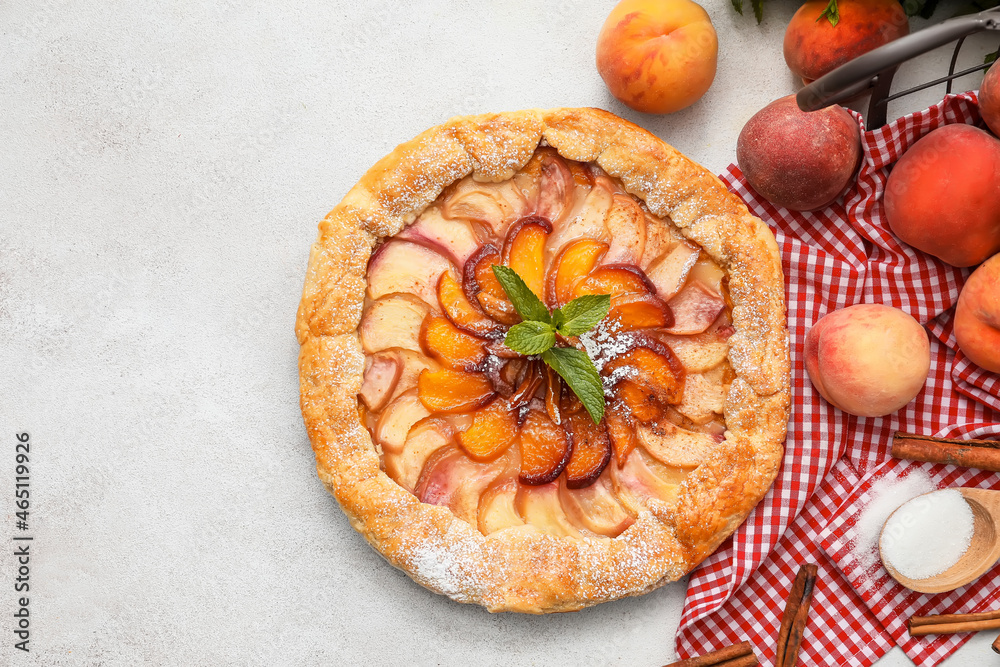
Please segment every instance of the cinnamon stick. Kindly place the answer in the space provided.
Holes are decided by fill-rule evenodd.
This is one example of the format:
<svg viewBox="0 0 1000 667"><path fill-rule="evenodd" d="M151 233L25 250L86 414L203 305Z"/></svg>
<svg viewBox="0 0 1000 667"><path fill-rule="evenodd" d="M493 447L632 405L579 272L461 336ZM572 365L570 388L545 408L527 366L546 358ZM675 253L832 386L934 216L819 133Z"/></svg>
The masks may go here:
<svg viewBox="0 0 1000 667"><path fill-rule="evenodd" d="M996 640L995 639L992 645L992 650L997 653L1000 654L1000 636L998 636Z"/></svg>
<svg viewBox="0 0 1000 667"><path fill-rule="evenodd" d="M909 627L910 636L921 636L931 634L949 634L969 632L977 632L981 630L994 629L1000 628L1000 619L991 619L993 620L972 621L932 624L914 627Z"/></svg>
<svg viewBox="0 0 1000 667"><path fill-rule="evenodd" d="M957 465L963 467L995 471L1000 471L1000 442L985 440L966 440L947 438L939 438L898 432L893 435L892 456L901 459Z"/></svg>
<svg viewBox="0 0 1000 667"><path fill-rule="evenodd" d="M808 618L808 614L817 574L817 564L805 564L800 567L789 594L783 614L777 644L776 667L794 667L797 662L802 637Z"/></svg>
<svg viewBox="0 0 1000 667"><path fill-rule="evenodd" d="M962 614L947 614L924 616L915 616L911 617L908 623L910 628L935 624L945 624L991 620L996 619L1000 619L1000 610L986 612Z"/></svg>
<svg viewBox="0 0 1000 667"><path fill-rule="evenodd" d="M752 646L749 642L745 641L740 643L711 652L698 657L691 658L672 663L665 667L753 667L760 664L753 650Z"/></svg>

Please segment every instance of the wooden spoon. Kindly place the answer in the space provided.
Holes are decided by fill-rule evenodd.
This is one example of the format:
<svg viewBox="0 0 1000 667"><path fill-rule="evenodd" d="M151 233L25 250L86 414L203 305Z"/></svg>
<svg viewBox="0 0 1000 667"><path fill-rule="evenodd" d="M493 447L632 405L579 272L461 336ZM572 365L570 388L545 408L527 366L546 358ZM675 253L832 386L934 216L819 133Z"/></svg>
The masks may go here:
<svg viewBox="0 0 1000 667"><path fill-rule="evenodd" d="M910 590L926 593L938 593L950 591L970 583L982 575L993 566L1000 557L1000 491L976 488L958 487L973 513L974 521L974 531L968 549L954 565L942 573L923 579L911 579L901 574L887 561L882 550L882 544L885 533L885 523L880 534L879 547L883 565L893 579Z"/></svg>

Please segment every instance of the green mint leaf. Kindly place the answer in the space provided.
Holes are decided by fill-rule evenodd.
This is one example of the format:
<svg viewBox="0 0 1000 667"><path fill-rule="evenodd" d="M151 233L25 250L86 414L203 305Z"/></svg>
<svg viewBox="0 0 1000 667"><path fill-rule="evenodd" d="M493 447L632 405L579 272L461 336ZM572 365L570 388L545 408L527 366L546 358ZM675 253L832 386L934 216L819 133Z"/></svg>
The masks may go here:
<svg viewBox="0 0 1000 667"><path fill-rule="evenodd" d="M743 14L743 0L731 0L733 6L736 11L741 15Z"/></svg>
<svg viewBox="0 0 1000 667"><path fill-rule="evenodd" d="M596 425L604 417L605 405L603 386L597 370L586 353L575 348L563 348L553 347L542 353L541 358L558 373L580 400Z"/></svg>
<svg viewBox="0 0 1000 667"><path fill-rule="evenodd" d="M553 327L548 323L528 320L517 324L510 328L503 342L511 349L524 355L534 355L543 353L555 344L555 333Z"/></svg>
<svg viewBox="0 0 1000 667"><path fill-rule="evenodd" d="M500 265L494 265L491 269L518 313L523 319L541 322L550 323L551 319L548 309L526 284L520 276L511 268Z"/></svg>
<svg viewBox="0 0 1000 667"><path fill-rule="evenodd" d="M611 295L601 294L585 295L574 299L560 309L553 312L553 320L559 333L565 336L576 336L581 335L595 326L606 317L610 309Z"/></svg>
<svg viewBox="0 0 1000 667"><path fill-rule="evenodd" d="M751 2L754 12L755 17L758 25L762 22L763 16L763 0L751 0Z"/></svg>
<svg viewBox="0 0 1000 667"><path fill-rule="evenodd" d="M838 25L840 18L839 13L838 0L830 0L827 6L817 19L817 23L824 18L828 19L831 25L835 27Z"/></svg>

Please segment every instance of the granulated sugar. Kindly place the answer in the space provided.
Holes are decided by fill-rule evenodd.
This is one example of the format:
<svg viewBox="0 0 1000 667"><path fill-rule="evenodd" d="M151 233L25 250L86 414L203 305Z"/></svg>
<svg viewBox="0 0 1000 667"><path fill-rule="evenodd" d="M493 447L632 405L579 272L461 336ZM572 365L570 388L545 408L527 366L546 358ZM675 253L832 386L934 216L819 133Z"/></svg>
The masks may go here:
<svg viewBox="0 0 1000 667"><path fill-rule="evenodd" d="M855 525L853 538L854 546L852 550L861 567L867 569L878 562L878 541L883 524L895 510L907 501L919 495L933 491L937 488L925 472L916 468L906 477L887 477L876 481L868 492L868 498Z"/></svg>
<svg viewBox="0 0 1000 667"><path fill-rule="evenodd" d="M974 532L974 518L971 508L958 489L947 489L915 498L902 505L889 519L882 534L880 545L883 559L904 576L913 579L924 579L944 572L954 565L968 549Z"/></svg>

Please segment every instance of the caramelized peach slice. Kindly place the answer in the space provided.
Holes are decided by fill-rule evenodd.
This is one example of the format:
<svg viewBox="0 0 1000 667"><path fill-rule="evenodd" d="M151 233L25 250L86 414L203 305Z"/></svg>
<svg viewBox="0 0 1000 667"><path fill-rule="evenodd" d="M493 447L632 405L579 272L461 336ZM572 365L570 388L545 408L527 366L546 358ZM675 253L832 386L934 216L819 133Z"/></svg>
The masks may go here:
<svg viewBox="0 0 1000 667"><path fill-rule="evenodd" d="M637 430L637 436L642 447L655 459L666 465L680 467L691 468L701 464L717 443L715 439L709 435L686 430L667 422L661 422L652 426L640 426Z"/></svg>
<svg viewBox="0 0 1000 667"><path fill-rule="evenodd" d="M428 460L434 452L453 443L454 431L450 424L443 420L430 417L419 422L412 427L400 452L384 452L385 472L402 487L412 492L415 488L419 478Z"/></svg>
<svg viewBox="0 0 1000 667"><path fill-rule="evenodd" d="M439 252L460 267L464 265L465 261L476 251L480 244L471 224L462 220L444 218L437 208L429 208L415 222L402 230L396 237L426 245Z"/></svg>
<svg viewBox="0 0 1000 667"><path fill-rule="evenodd" d="M370 305L362 318L358 330L362 346L367 354L371 354L392 347L397 347L419 351L419 337L421 326L431 307L418 298L409 294L392 294L379 299Z"/></svg>
<svg viewBox="0 0 1000 667"><path fill-rule="evenodd" d="M516 416L505 399L499 397L473 413L473 422L469 428L459 433L458 438L459 443L469 456L480 461L491 461L507 451L517 438L517 423Z"/></svg>
<svg viewBox="0 0 1000 667"><path fill-rule="evenodd" d="M545 243L552 230L551 224L544 218L537 216L530 216L517 221L509 230L503 250L503 262L520 276L526 284L540 299L545 300Z"/></svg>
<svg viewBox="0 0 1000 667"><path fill-rule="evenodd" d="M635 200L627 194L621 193L615 193L612 202L605 219L605 225L611 237L611 244L605 261L609 263L624 263L638 265L642 258L646 242L646 225L643 211Z"/></svg>
<svg viewBox="0 0 1000 667"><path fill-rule="evenodd" d="M644 294L626 294L612 298L610 311L606 319L608 331L629 331L638 329L668 327L673 325L673 315L668 305L657 297Z"/></svg>
<svg viewBox="0 0 1000 667"><path fill-rule="evenodd" d="M558 536L581 537L580 533L567 517L560 501L558 485L553 483L543 485L533 486L521 486L515 497L515 507L518 513L527 524L547 533Z"/></svg>
<svg viewBox="0 0 1000 667"><path fill-rule="evenodd" d="M571 489L564 483L559 484L559 493L562 506L571 522L580 527L595 534L611 537L617 537L634 522L635 516L623 507L613 494L607 475L603 475L587 488Z"/></svg>
<svg viewBox="0 0 1000 667"><path fill-rule="evenodd" d="M638 443L635 431L636 425L629 415L626 407L616 400L608 404L605 414L606 430L614 452L616 461L619 467L623 466L628 457Z"/></svg>
<svg viewBox="0 0 1000 667"><path fill-rule="evenodd" d="M446 318L429 315L425 320L420 332L420 343L423 350L449 368L455 370L473 371L480 369L487 356L483 341L459 329Z"/></svg>
<svg viewBox="0 0 1000 667"><path fill-rule="evenodd" d="M452 263L441 254L423 245L403 240L390 240L375 251L369 262L367 274L368 280L368 296L372 299L378 299L386 295L399 292L413 294L429 304L436 301L436 289L439 276L444 272L452 269Z"/></svg>
<svg viewBox="0 0 1000 667"><path fill-rule="evenodd" d="M628 294L640 294L651 295L655 294L655 288L641 270L632 265L610 264L598 268L576 286L574 291L576 296L588 294L609 294L613 296Z"/></svg>
<svg viewBox="0 0 1000 667"><path fill-rule="evenodd" d="M469 373L443 368L436 371L423 371L418 378L418 394L423 405L432 413L459 413L472 411L486 404L496 395L487 378L478 373Z"/></svg>
<svg viewBox="0 0 1000 667"><path fill-rule="evenodd" d="M402 394L394 400L382 411L374 428L375 439L382 447L384 452L390 452L397 453L401 451L410 430L416 423L430 415L419 399L415 390L411 390Z"/></svg>
<svg viewBox="0 0 1000 667"><path fill-rule="evenodd" d="M565 161L556 154L548 153L542 157L536 213L554 223L560 222L572 209L574 197L574 178Z"/></svg>
<svg viewBox="0 0 1000 667"><path fill-rule="evenodd" d="M671 334L689 335L701 333L710 327L725 307L725 302L721 295L697 280L691 280L679 293L670 300L669 304L674 314L675 323L666 329Z"/></svg>
<svg viewBox="0 0 1000 667"><path fill-rule="evenodd" d="M622 377L626 381L647 390L655 399L665 404L675 404L681 401L683 394L685 373L683 367L670 349L662 343L647 336L632 334L629 342L631 348L605 364L602 373L611 378Z"/></svg>
<svg viewBox="0 0 1000 667"><path fill-rule="evenodd" d="M403 365L399 355L393 349L372 356L368 361L363 380L358 396L368 409L372 411L377 411L384 407L390 398L401 376Z"/></svg>
<svg viewBox="0 0 1000 667"><path fill-rule="evenodd" d="M571 490L587 487L595 481L610 461L611 445L603 422L595 424L587 412L581 411L568 416L566 420L566 427L570 434L572 445L572 452L565 469L566 484Z"/></svg>
<svg viewBox="0 0 1000 667"><path fill-rule="evenodd" d="M569 461L571 450L570 442L563 428L553 423L545 412L530 409L521 427L520 438L521 465L519 479L523 484L534 485L546 484L556 479L562 472Z"/></svg>
<svg viewBox="0 0 1000 667"><path fill-rule="evenodd" d="M627 408L635 420L644 423L651 423L661 418L664 412L664 407L656 397L654 393L642 386L630 380L622 380L615 385L615 394Z"/></svg>
<svg viewBox="0 0 1000 667"><path fill-rule="evenodd" d="M561 413L560 406L562 390L562 378L550 367L545 364L546 383L545 402L546 412L555 425L561 424Z"/></svg>
<svg viewBox="0 0 1000 667"><path fill-rule="evenodd" d="M468 298L458 281L449 273L443 273L438 284L438 300L445 314L454 325L465 331L484 338L498 338L503 336L505 327L483 314Z"/></svg>
<svg viewBox="0 0 1000 667"><path fill-rule="evenodd" d="M527 370L514 393L510 398L510 406L511 410L518 410L529 402L534 396L544 379L542 371L540 367L540 362L534 361L529 363Z"/></svg>
<svg viewBox="0 0 1000 667"><path fill-rule="evenodd" d="M429 458L413 491L423 503L449 507L457 517L475 526L478 522L478 508L481 496L492 482L504 471L508 464L506 460L501 459L488 464L478 463L469 459L459 448L449 445L438 450Z"/></svg>
<svg viewBox="0 0 1000 667"><path fill-rule="evenodd" d="M560 307L572 300L576 283L591 272L599 260L608 250L608 243L585 238L569 242L560 252L554 261L548 275L547 284L547 296L549 304L554 307Z"/></svg>
<svg viewBox="0 0 1000 667"><path fill-rule="evenodd" d="M501 263L501 254L494 244L484 244L466 263L463 276L463 288L467 297L471 301L476 300L487 314L495 320L503 324L515 324L521 320L493 272L492 267Z"/></svg>
<svg viewBox="0 0 1000 667"><path fill-rule="evenodd" d="M511 527L524 525L524 521L518 513L515 507L515 499L520 485L515 477L505 477L501 476L488 486L480 498L478 509L478 527L481 532L486 535Z"/></svg>

